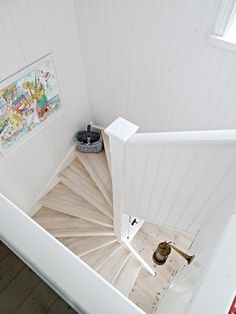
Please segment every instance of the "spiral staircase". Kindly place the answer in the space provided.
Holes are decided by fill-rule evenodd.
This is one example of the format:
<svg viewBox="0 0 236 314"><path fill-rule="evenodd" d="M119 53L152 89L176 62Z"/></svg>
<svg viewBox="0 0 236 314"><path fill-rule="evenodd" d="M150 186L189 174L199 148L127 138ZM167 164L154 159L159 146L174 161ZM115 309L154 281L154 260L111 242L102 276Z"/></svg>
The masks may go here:
<svg viewBox="0 0 236 314"><path fill-rule="evenodd" d="M59 241L133 302L146 313L154 313L162 297L167 290L182 261L174 251L164 266L158 267L152 262L152 254L159 242L165 240L172 241L184 250L188 249L192 240L188 234L147 222L144 223L130 243L119 243L114 233L113 226L112 185L110 173L110 162L108 146L108 139L103 134L106 151L98 154L84 154L77 152L76 157L58 176L59 181L39 202L38 210L32 218ZM155 272L156 276L152 275L145 265L149 265Z"/></svg>

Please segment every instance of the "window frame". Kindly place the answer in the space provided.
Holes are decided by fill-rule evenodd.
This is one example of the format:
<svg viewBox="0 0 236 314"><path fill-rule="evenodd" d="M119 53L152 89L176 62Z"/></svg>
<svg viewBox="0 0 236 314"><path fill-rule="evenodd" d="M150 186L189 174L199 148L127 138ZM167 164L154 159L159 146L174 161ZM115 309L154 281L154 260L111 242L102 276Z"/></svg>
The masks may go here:
<svg viewBox="0 0 236 314"><path fill-rule="evenodd" d="M236 51L236 35L234 39L226 34L229 32L230 27L235 19L236 19L236 0L224 0L221 5L219 9L219 13L218 13L216 22L214 28L213 34L211 34L210 39L210 43L211 43L216 46L224 48L232 51Z"/></svg>

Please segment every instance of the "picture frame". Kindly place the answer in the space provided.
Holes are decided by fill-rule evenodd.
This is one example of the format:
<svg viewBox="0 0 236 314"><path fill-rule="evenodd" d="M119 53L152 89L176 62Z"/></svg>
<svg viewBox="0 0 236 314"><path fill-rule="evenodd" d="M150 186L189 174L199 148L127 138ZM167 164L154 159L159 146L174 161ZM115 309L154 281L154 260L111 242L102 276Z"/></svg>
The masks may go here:
<svg viewBox="0 0 236 314"><path fill-rule="evenodd" d="M45 127L57 117L65 111L64 101L60 89L58 76L53 55L50 53L43 57L1 82L0 83L0 152L5 156L27 141L35 134Z"/></svg>

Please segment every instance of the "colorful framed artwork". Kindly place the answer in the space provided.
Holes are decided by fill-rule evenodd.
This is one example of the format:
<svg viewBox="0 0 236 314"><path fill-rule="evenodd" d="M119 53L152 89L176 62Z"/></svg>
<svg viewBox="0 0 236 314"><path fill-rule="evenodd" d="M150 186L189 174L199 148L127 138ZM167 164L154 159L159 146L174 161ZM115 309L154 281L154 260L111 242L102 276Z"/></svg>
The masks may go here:
<svg viewBox="0 0 236 314"><path fill-rule="evenodd" d="M60 112L64 107L61 94L60 94L57 76L52 54L50 54L9 78L0 84L0 138L1 152L4 154L11 150L37 131Z"/></svg>

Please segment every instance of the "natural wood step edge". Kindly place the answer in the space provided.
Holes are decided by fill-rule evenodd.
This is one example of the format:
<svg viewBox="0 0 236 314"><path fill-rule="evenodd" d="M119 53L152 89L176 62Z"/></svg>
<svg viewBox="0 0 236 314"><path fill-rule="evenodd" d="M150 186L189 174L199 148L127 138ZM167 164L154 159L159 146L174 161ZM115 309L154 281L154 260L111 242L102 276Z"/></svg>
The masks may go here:
<svg viewBox="0 0 236 314"><path fill-rule="evenodd" d="M88 173L95 183L99 190L100 190L104 197L111 207L113 207L112 196L112 187L108 189L108 182L104 181L104 177L101 177L101 172L95 170L94 163L87 155L86 157L86 153L77 152L77 156L80 161L83 165ZM106 178L109 177L110 184L112 184L108 165L106 160L106 156L104 152L104 156L106 165L103 166L108 169L107 170L107 174Z"/></svg>
<svg viewBox="0 0 236 314"><path fill-rule="evenodd" d="M91 218L86 216L86 213L85 215L81 214L75 215L72 214L57 208L53 206L48 205L47 202L42 201L42 203L41 207L44 206L55 211L66 214L72 217L84 219L84 220L92 222L97 224L103 226L113 229L114 227L115 226L111 223L102 222L102 221ZM110 218L104 214L99 210L97 209L100 215L101 214L102 214L108 218Z"/></svg>
<svg viewBox="0 0 236 314"><path fill-rule="evenodd" d="M114 283L122 270L124 266L128 260L131 254L130 252L126 257L123 264L122 265L113 279L111 283L114 284Z"/></svg>
<svg viewBox="0 0 236 314"><path fill-rule="evenodd" d="M99 271L99 270L112 256L118 252L118 250L122 249L120 248L124 246L121 245L116 249L109 255L107 257L95 270L98 271Z"/></svg>
<svg viewBox="0 0 236 314"><path fill-rule="evenodd" d="M66 185L69 188L75 193L79 195L84 198L84 199L90 203L95 207L96 207L98 211L99 211L103 214L110 218L112 221L113 219L113 215L112 210L104 210L102 208L102 204L99 204L99 209L96 204L91 202L87 197L85 197L81 194L75 189L73 189L73 185L71 184L70 179L67 178L64 174L60 174L59 177L62 183ZM107 205L109 205L109 207L106 208L109 209L110 206L107 202ZM100 190L99 193L101 193ZM105 198L104 201L106 201ZM102 196L103 198L103 195Z"/></svg>
<svg viewBox="0 0 236 314"><path fill-rule="evenodd" d="M106 243L102 244L95 248L89 250L89 251L79 254L78 256L81 257L85 256L87 254L97 251L97 250L107 246L115 242L117 242L117 239L114 239Z"/></svg>
<svg viewBox="0 0 236 314"><path fill-rule="evenodd" d="M76 233L76 236L73 232L73 234L65 234L61 233L61 235L53 235L56 234L56 231L54 231L46 230L45 228L43 228L55 237L58 238L65 237L63 238L70 237L87 237L92 236L90 237L103 236L115 236L115 233L113 232L106 232L102 231L102 233L96 232L80 232Z"/></svg>

